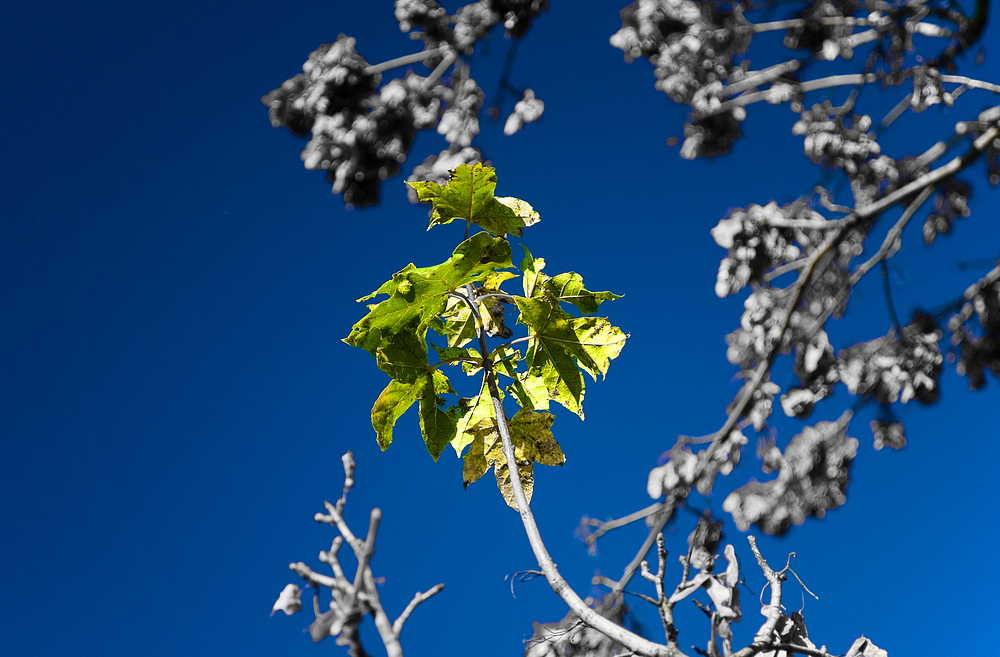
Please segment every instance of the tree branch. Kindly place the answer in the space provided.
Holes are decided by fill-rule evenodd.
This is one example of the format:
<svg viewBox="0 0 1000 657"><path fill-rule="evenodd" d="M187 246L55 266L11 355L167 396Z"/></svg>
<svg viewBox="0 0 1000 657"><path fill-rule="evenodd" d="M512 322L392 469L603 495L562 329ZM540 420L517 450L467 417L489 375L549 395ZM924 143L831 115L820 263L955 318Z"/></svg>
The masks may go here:
<svg viewBox="0 0 1000 657"><path fill-rule="evenodd" d="M392 628L397 637L401 632L403 625L418 605L438 593L445 588L445 583L439 583L427 591L422 593L418 592L393 624Z"/></svg>
<svg viewBox="0 0 1000 657"><path fill-rule="evenodd" d="M395 68L425 61L436 56L444 55L447 59L447 54L453 51L448 47L441 47L441 48L426 50L392 59L375 65L370 65L363 70L365 74L371 75Z"/></svg>
<svg viewBox="0 0 1000 657"><path fill-rule="evenodd" d="M492 402L498 430L502 441L502 452L506 460L513 494L529 543L541 569L554 592L561 597L581 621L637 654L653 657L684 657L680 651L647 640L604 617L586 604L560 574L543 541L523 490L507 419L502 404L492 363L485 357L482 363L485 378ZM488 353L483 323L478 313L472 310L477 319L477 335L482 353ZM465 298L471 309L475 307L472 300Z"/></svg>

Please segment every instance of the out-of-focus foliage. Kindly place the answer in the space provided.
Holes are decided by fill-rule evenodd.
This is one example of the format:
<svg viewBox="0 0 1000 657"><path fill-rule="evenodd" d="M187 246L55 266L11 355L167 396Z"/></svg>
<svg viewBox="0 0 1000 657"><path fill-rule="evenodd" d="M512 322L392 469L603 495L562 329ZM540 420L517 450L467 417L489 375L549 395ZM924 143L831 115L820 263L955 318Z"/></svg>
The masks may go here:
<svg viewBox="0 0 1000 657"><path fill-rule="evenodd" d="M888 284L885 297L892 325L875 327L856 344L834 344L831 324L850 310L853 290L873 269L887 277L887 263L902 247L906 227L919 224L931 259L939 237L974 230L968 200L982 189L977 170L992 187L1000 183L1000 107L961 111L963 94L1000 93L1000 85L959 75L966 53L982 36L990 2L978 0L971 16L951 0L814 0L810 2L638 0L621 10L622 28L609 39L627 61L646 59L653 67L656 89L689 108L680 155L688 159L726 154L737 143L755 102L787 106L794 113L787 130L802 141L803 158L824 172L819 185L783 206L764 197L732 210L710 231L723 255L714 287L719 298L744 293L742 317L726 338L728 358L742 384L719 431L697 440L681 435L647 479L647 491L659 504L648 516L652 541L693 490L708 496L720 475L732 474L755 433L762 474L732 492L722 505L739 528L779 533L844 503L859 440L849 435L854 411L869 403L879 414L868 426L875 449L906 447L906 431L896 412L899 404L938 402L940 373L951 362L975 390L1000 373L1000 264L948 299L926 299L923 308L899 319ZM310 139L302 155L307 168L325 169L348 205L375 204L380 182L398 173L418 130L436 128L450 146L414 167L409 200L432 203L430 226L463 220L467 235L448 261L432 267L407 266L365 300L383 295L345 340L368 351L391 379L371 410L378 443L385 450L398 417L419 401L421 433L435 460L449 443L464 462L465 486L492 469L506 502L516 509L514 472L530 498L535 464L561 465L566 459L552 432L551 400L582 417L585 377L603 376L629 336L592 313L617 294L589 291L574 271L550 277L527 248L518 268L512 264L510 241L539 220L532 207L520 199L495 197L496 177L476 145L485 93L475 80L469 56L494 27L521 39L547 2L482 0L449 12L432 0L396 0L395 15L401 29L424 43L421 52L372 66L357 53L349 36L315 50L299 74L265 97L273 124ZM789 615L780 604L780 584L790 567L775 572L752 545L773 594L761 610L766 619L750 647L734 651L730 624L740 620L739 567L731 544L725 547L726 570L715 572L720 526L706 516L691 537L682 579L672 594L664 588L665 551L659 534L660 572L643 563L642 576L656 586L656 597L644 596L659 609L668 642L647 654L680 654L672 606L703 589L710 601L711 635L705 655L785 655L795 646L819 655L799 611ZM581 606L559 623L537 624L526 655L615 654L622 646L583 624ZM881 138L903 113L922 114L932 107L957 113L953 135L913 135L903 152L892 152ZM770 419L775 406L794 419L826 411L838 389L852 406L804 428L781 449ZM523 89L503 127L508 135L541 118L544 105L532 89ZM600 616L622 623L621 585L605 583L614 593L591 605ZM444 372L449 364L481 379L472 396L459 395ZM850 657L885 655L863 636L849 650ZM793 381L772 380L772 365L787 357ZM383 81L388 70L417 64L428 70ZM778 38L783 48L778 62L768 60L764 39ZM520 277L523 297L501 289L506 280ZM522 407L508 422L503 404L506 398ZM498 373L511 381L502 391L495 386ZM870 102L875 93L893 102ZM485 231L467 237L474 224ZM514 338L516 324L528 334Z"/></svg>

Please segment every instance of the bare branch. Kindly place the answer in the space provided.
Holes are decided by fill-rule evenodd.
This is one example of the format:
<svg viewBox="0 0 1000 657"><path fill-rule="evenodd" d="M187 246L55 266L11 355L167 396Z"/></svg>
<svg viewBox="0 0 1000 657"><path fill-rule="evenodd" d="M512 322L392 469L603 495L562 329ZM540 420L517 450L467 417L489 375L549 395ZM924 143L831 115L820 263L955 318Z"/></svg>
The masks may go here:
<svg viewBox="0 0 1000 657"><path fill-rule="evenodd" d="M484 358L483 365L484 375L490 394L498 429L502 442L502 452L507 462L512 491L531 547L541 569L554 592L562 598L581 621L638 654L650 657L683 657L680 651L647 640L604 617L587 605L562 577L544 544L524 492L517 466L517 462L506 416L502 404L492 363ZM482 354L489 353L481 320L475 312L477 319L477 332Z"/></svg>
<svg viewBox="0 0 1000 657"><path fill-rule="evenodd" d="M305 564L301 562L289 563L289 569L301 576L315 587L325 586L329 588L343 591L348 594L351 589L350 584L344 580L326 575L320 574L313 571Z"/></svg>
<svg viewBox="0 0 1000 657"><path fill-rule="evenodd" d="M922 190L918 196L910 203L900 218L890 229L878 251L867 261L858 267L852 274L848 281L848 286L852 287L878 262L892 255L898 248L898 243L902 232L908 222L916 212L930 196L933 191L933 187L929 186Z"/></svg>
<svg viewBox="0 0 1000 657"><path fill-rule="evenodd" d="M329 513L327 514L316 513L314 517L316 521L336 526L344 538L352 548L357 555L361 549L363 544L354 535L344 520L334 504L327 502L323 502Z"/></svg>
<svg viewBox="0 0 1000 657"><path fill-rule="evenodd" d="M436 49L432 49L395 58L375 65L371 65L364 69L365 74L371 75L395 68L422 62L434 57L443 55L445 56L452 51L448 46Z"/></svg>
<svg viewBox="0 0 1000 657"><path fill-rule="evenodd" d="M660 510L664 504L657 502L645 508L625 516L619 519L615 519L602 522L587 518L581 521L598 528L594 531L583 538L585 544L590 546L596 543L597 539L609 531L646 518Z"/></svg>
<svg viewBox="0 0 1000 657"><path fill-rule="evenodd" d="M755 636L753 644L736 653L734 657L749 657L761 650L760 645L767 643L774 633L777 623L781 616L781 593L782 583L785 579L784 570L776 572L769 566L757 547L755 537L751 535L748 538L752 551L772 590L770 603L762 609L762 613L766 615L766 620Z"/></svg>
<svg viewBox="0 0 1000 657"><path fill-rule="evenodd" d="M401 632L403 625L418 605L438 593L445 588L445 583L439 583L427 591L422 593L418 592L393 624L392 627L397 637Z"/></svg>

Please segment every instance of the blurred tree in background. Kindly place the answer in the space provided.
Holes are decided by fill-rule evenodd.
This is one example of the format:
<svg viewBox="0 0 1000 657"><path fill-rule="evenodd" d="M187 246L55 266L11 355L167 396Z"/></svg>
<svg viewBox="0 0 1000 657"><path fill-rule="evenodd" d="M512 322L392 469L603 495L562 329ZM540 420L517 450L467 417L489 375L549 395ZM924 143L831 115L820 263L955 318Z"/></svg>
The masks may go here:
<svg viewBox="0 0 1000 657"><path fill-rule="evenodd" d="M754 437L764 476L732 491L722 505L736 527L778 534L843 504L860 432L871 436L876 448L902 449L907 439L897 405L935 403L943 368L954 367L975 390L1000 373L1000 264L973 278L946 303L934 299L907 318L896 314L886 262L898 252L905 229L920 231L927 246L970 215L968 199L1000 183L1000 106L962 114L962 96L1000 94L1000 85L961 75L960 68L980 56L989 0L968 8L949 1L700 2L689 0L640 0L621 10L622 28L609 38L629 62L645 58L655 69L656 89L689 108L679 155L687 160L725 155L737 141L756 104L786 105L799 117L787 127L803 141L804 155L820 169L820 183L789 204L752 204L731 210L710 232L724 253L714 288L718 297L745 294L743 316L728 331L726 355L742 383L719 430L703 437L678 436L665 462L649 472L648 491L655 504L614 522L582 521L580 533L589 546L617 526L645 519L650 533L618 580L596 578L604 593L583 600L565 583L548 554L529 508L532 462L558 466L565 458L551 433L550 400L582 416L583 374L604 374L627 336L602 318L587 317L616 294L589 291L575 272L549 276L528 249L516 268L509 245L538 219L528 200L494 196L498 179L476 142L485 111L511 135L544 117L543 94L509 84L513 46L491 104L475 78L475 48L500 30L517 44L548 6L544 0L482 0L448 11L433 0L396 0L398 27L421 44L416 53L374 65L364 59L354 38L345 35L312 51L301 72L264 97L272 123L308 140L301 156L307 169L326 170L334 191L350 206L375 205L382 183L398 175L420 130L437 129L449 147L424 157L408 179L411 202L431 203L431 227L460 219L466 231L452 258L433 268L404 267L370 297L380 296L345 341L369 351L392 380L371 411L380 447L388 448L396 419L416 402L424 441L435 460L449 443L464 457L466 486L492 467L505 500L520 513L542 574L571 608L562 622L536 625L526 655L681 655L673 606L690 597L709 617L710 632L697 652L709 655L885 655L864 637L831 653L807 632L803 615L782 607L782 584L794 570L750 546L771 591L762 606L764 621L748 646L734 646L731 624L741 620L740 591L750 564L740 564L731 545L720 548L722 521L705 514L689 538L680 583L668 584L664 528L693 490L707 496L719 475L731 474ZM327 611L314 596L313 640L332 636L353 655L364 655L357 624L370 614L389 655L401 655L400 630L414 608L442 589L442 584L418 594L394 622L381 606L370 564L380 513L374 510L366 538L354 535L341 516L354 475L353 459L347 454L344 495L316 518L339 529L333 549L320 555L335 575L320 575L301 562L291 565L310 585L332 591ZM855 344L833 344L826 328L846 311L856 285L868 274L882 277L892 328ZM905 153L888 153L882 139L904 113L921 113L933 106L953 108L952 133L910 135ZM769 422L776 397L782 413L805 421L838 389L853 401L836 419L807 423L781 450ZM634 594L657 608L665 632L659 641L627 629L626 586L639 573ZM461 397L443 372L449 364L481 377L476 395ZM301 607L299 587L290 584L274 607L292 614ZM797 382L783 388L771 378L772 367L785 357ZM878 418L860 430L850 420L863 405L878 406ZM357 558L356 574L345 573L336 556L346 542ZM503 281L521 276L524 297L501 289ZM506 318L508 306L528 333L521 338ZM504 404L522 406L509 419Z"/></svg>

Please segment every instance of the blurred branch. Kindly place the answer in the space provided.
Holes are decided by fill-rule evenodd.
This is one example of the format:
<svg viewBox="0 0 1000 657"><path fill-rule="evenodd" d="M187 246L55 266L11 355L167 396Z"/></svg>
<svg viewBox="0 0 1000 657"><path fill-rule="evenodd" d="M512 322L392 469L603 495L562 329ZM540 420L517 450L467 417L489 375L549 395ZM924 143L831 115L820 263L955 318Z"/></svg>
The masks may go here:
<svg viewBox="0 0 1000 657"><path fill-rule="evenodd" d="M390 621L379 599L376 580L369 565L375 553L375 541L381 517L381 510L376 508L371 511L368 531L364 541L359 540L348 527L341 514L346 503L347 492L353 487L355 462L350 451L342 457L345 474L344 492L337 503L324 502L328 514L315 513L314 520L335 526L341 534L333 540L330 551L320 551L319 559L330 565L334 576L318 574L302 562L291 563L288 568L302 577L317 590L312 600L315 619L308 629L314 642L319 642L329 636L335 636L337 645L346 646L351 657L368 657L361 642L358 627L365 615L372 616L388 657L402 657L403 653L399 638L403 625L418 605L441 591L445 584L438 584L425 592L416 594L394 623ZM346 577L337 557L337 553L344 540L352 547L358 562L352 581ZM283 596L275 606L290 614L300 610L297 587L287 587L294 590L293 605ZM320 612L319 591L323 586L331 590L330 611Z"/></svg>
<svg viewBox="0 0 1000 657"><path fill-rule="evenodd" d="M654 514L662 508L663 504L658 502L618 519L614 519L606 521L600 521L587 517L581 519L581 526L597 527L594 531L587 534L583 539L584 543L588 546L594 546L597 540L606 533L617 528L630 524L633 522L644 519Z"/></svg>

